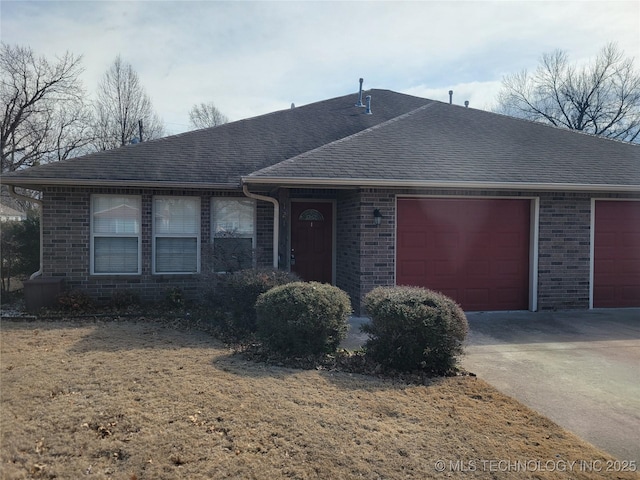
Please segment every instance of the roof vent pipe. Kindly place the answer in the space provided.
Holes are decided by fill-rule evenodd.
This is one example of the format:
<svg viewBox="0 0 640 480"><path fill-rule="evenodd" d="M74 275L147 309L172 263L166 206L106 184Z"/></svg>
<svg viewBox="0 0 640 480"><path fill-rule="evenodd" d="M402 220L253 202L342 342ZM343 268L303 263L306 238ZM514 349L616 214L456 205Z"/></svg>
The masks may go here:
<svg viewBox="0 0 640 480"><path fill-rule="evenodd" d="M449 104L452 104L453 90L449 90Z"/></svg>
<svg viewBox="0 0 640 480"><path fill-rule="evenodd" d="M468 108L469 104L469 102L467 99L464 103L466 108Z"/></svg>
<svg viewBox="0 0 640 480"><path fill-rule="evenodd" d="M363 82L363 78L360 78L359 81L359 89L358 102L354 105L357 107L363 107L365 106L362 101L362 92Z"/></svg>
<svg viewBox="0 0 640 480"><path fill-rule="evenodd" d="M368 115L372 114L371 107L371 96L369 95L367 96L366 97L366 109L365 114L369 114Z"/></svg>

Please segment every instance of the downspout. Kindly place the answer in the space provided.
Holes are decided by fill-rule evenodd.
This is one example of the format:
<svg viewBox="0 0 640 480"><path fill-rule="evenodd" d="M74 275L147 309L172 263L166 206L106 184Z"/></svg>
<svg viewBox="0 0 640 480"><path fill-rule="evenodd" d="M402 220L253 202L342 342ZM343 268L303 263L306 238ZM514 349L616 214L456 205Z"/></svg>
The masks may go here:
<svg viewBox="0 0 640 480"><path fill-rule="evenodd" d="M274 214L273 223L273 268L277 270L279 267L278 255L279 245L279 204L278 200L272 197L249 192L247 184L243 184L243 192L247 197L272 203L274 209L273 216Z"/></svg>
<svg viewBox="0 0 640 480"><path fill-rule="evenodd" d="M43 202L39 200L20 194L15 191L15 186L9 186L9 191L10 195L18 199L27 201L39 205L40 207L39 223L40 235L39 270L33 273L29 278L31 280L42 275L43 271Z"/></svg>

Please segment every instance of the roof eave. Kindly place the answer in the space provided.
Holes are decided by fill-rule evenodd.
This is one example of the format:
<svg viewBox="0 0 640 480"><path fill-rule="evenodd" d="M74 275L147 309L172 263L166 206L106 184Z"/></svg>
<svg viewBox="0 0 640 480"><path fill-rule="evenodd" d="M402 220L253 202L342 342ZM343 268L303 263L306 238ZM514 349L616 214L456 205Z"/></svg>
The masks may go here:
<svg viewBox="0 0 640 480"><path fill-rule="evenodd" d="M195 189L240 189L241 185L237 183L223 183L189 182L155 181L129 180L76 179L36 178L30 178L6 177L1 180L3 184L37 190L50 186L96 187L140 188L152 188Z"/></svg>
<svg viewBox="0 0 640 480"><path fill-rule="evenodd" d="M246 176L241 178L242 184L265 185L273 185L290 187L301 186L327 187L332 188L359 187L408 188L456 188L463 189L520 190L533 191L538 190L561 191L640 192L640 185L587 184L569 183L505 182L485 182L414 180L373 179L357 178L340 179L332 178L302 177L297 178L279 177L268 177L264 176L258 177Z"/></svg>

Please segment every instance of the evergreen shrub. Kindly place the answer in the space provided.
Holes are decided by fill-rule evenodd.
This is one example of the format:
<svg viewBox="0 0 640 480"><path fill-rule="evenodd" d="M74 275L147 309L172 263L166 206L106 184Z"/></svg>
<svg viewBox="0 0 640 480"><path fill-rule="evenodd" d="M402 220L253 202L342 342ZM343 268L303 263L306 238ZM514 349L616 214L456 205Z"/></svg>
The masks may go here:
<svg viewBox="0 0 640 480"><path fill-rule="evenodd" d="M449 373L455 365L457 356L463 353L463 343L468 332L468 324L464 312L452 299L438 292L422 288L400 286L402 287L378 287L365 296L365 310L371 319L371 323L363 325L362 329L371 338L364 344L365 354L381 365L403 371L420 370L427 373L440 375Z"/></svg>
<svg viewBox="0 0 640 480"><path fill-rule="evenodd" d="M314 282L293 282L270 290L259 297L256 303L257 321L257 335L267 349L287 355L311 355L335 352L346 335L348 328L348 319L352 311L350 299L344 291L331 285Z"/></svg>

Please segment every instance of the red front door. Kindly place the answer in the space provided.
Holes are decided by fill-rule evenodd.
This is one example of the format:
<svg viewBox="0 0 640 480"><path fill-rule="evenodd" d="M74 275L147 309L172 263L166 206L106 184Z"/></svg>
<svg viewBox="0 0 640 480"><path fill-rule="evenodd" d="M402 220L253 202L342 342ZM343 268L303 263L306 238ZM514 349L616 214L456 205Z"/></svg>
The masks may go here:
<svg viewBox="0 0 640 480"><path fill-rule="evenodd" d="M316 281L324 283L332 283L333 216L333 204L329 202L291 202L291 270L298 275L305 281Z"/></svg>

